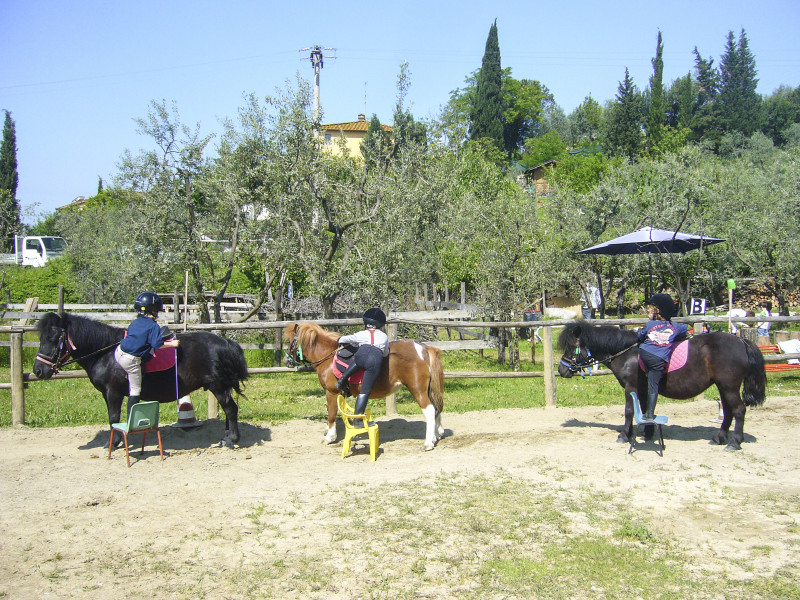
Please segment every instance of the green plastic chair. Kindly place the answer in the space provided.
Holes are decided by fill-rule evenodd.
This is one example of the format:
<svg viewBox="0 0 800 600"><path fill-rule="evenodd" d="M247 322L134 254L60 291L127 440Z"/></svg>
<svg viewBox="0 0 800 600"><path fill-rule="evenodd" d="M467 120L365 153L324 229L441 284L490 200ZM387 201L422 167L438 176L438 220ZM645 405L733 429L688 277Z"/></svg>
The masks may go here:
<svg viewBox="0 0 800 600"><path fill-rule="evenodd" d="M148 401L135 404L132 408L127 422L123 423L115 423L111 425L112 429L109 444L109 449L108 458L110 459L113 446L114 431L120 431L123 435L128 467L130 467L130 462L128 442L128 434L138 433L142 433L142 449L140 454L144 454L144 449L147 432L156 432L158 437L158 443L161 459L163 462L163 450L159 427L159 403L155 401Z"/></svg>

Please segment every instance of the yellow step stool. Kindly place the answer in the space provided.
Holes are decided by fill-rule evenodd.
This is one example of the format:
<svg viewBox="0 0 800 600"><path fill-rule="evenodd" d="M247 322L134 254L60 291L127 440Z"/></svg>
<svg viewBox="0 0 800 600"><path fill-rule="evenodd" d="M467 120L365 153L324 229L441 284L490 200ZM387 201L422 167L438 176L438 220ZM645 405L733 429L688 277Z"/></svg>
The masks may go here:
<svg viewBox="0 0 800 600"><path fill-rule="evenodd" d="M364 433L368 434L370 450L370 455L371 461L375 461L378 452L379 444L379 429L377 423L368 423L371 419L371 412L367 409L364 414L354 414L354 409L350 406L342 395L339 395L337 399L339 411L345 426L345 436L343 441L342 460L349 453L353 437Z"/></svg>

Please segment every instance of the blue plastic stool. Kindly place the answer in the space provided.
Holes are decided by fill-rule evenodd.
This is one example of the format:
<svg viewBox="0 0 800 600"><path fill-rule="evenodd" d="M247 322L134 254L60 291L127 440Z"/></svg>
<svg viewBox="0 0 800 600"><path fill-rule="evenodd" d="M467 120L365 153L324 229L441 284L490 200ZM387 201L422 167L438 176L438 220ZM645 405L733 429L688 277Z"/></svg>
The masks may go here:
<svg viewBox="0 0 800 600"><path fill-rule="evenodd" d="M629 440L630 445L628 455L636 450L636 435L640 426L645 425L653 425L657 428L660 444L660 449L656 451L662 458L665 447L662 430L662 426L668 422L668 417L664 416L655 416L653 420L645 420L642 413L639 399L637 393L631 391L631 395L634 408L634 421L636 426Z"/></svg>

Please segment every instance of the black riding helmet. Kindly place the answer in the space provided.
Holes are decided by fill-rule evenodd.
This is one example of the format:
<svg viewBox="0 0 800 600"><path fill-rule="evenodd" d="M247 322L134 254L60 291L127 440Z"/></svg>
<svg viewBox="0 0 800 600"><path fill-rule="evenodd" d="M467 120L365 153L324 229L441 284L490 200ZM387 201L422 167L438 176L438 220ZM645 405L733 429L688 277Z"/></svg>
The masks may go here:
<svg viewBox="0 0 800 600"><path fill-rule="evenodd" d="M669 294L658 293L652 295L647 304L657 307L661 316L666 320L671 320L675 315L675 305L673 300Z"/></svg>
<svg viewBox="0 0 800 600"><path fill-rule="evenodd" d="M159 295L153 292L142 292L137 297L134 304L134 310L139 314L149 314L155 316L161 311L163 310L163 302Z"/></svg>
<svg viewBox="0 0 800 600"><path fill-rule="evenodd" d="M363 316L363 321L365 326L372 326L376 328L382 328L386 323L386 316L380 308L374 307L366 311Z"/></svg>

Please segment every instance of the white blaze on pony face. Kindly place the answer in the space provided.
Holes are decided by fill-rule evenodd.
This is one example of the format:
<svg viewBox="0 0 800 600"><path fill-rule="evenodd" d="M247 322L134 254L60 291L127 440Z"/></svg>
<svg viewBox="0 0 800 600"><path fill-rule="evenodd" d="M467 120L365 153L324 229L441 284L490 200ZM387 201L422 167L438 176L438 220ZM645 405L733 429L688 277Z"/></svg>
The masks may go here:
<svg viewBox="0 0 800 600"><path fill-rule="evenodd" d="M416 342L414 342L414 346L416 351L417 351L419 358L424 361L426 360L424 354L425 348L420 343Z"/></svg>

